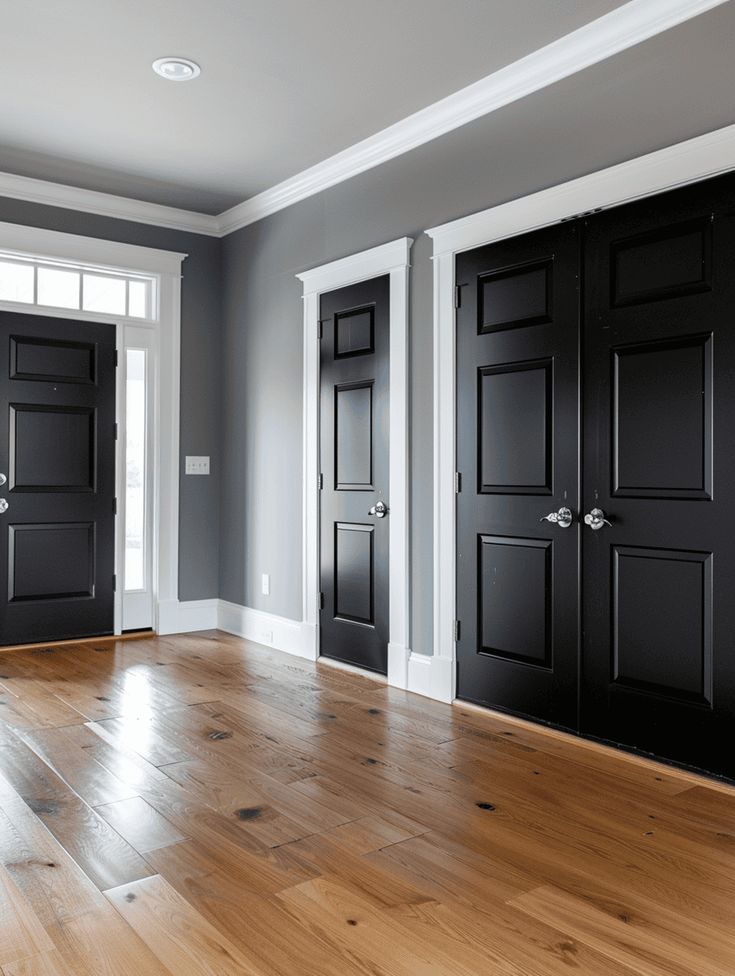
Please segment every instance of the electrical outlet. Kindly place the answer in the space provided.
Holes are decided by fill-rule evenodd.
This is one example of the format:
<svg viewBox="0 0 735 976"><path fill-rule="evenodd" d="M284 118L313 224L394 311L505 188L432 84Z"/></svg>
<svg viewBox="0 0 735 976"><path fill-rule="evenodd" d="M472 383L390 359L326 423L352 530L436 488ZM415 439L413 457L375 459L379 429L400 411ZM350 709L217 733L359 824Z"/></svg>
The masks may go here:
<svg viewBox="0 0 735 976"><path fill-rule="evenodd" d="M270 577L268 573L262 574L261 586L262 594L266 596L270 594Z"/></svg>
<svg viewBox="0 0 735 976"><path fill-rule="evenodd" d="M263 631L261 635L262 643L264 644L273 645L273 631Z"/></svg>
<svg viewBox="0 0 735 976"><path fill-rule="evenodd" d="M185 456L185 475L210 475L210 460L209 456Z"/></svg>

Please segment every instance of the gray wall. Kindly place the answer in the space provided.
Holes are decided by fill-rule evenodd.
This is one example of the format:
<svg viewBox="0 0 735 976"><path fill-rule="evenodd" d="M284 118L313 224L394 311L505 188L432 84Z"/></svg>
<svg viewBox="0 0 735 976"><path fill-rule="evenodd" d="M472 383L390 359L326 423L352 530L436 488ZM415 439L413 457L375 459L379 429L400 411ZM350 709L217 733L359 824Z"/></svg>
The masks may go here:
<svg viewBox="0 0 735 976"><path fill-rule="evenodd" d="M729 96L735 79L731 47L734 19L729 5L402 157L233 234L223 241L222 442L220 593L225 599L293 618L301 617L301 535L302 309L296 272L405 235L415 237L411 283L411 472L412 650L430 654L432 641L432 295L430 240L421 234L425 228L573 178L733 122L735 109ZM260 595L260 573L271 572L271 596Z"/></svg>
<svg viewBox="0 0 735 976"><path fill-rule="evenodd" d="M211 477L180 477L180 598L184 600L214 598L218 596L219 581L218 576L220 457L219 399L220 360L219 356L221 313L220 258L221 242L215 239L7 199L0 198L0 220L14 223L188 253L183 266L182 299L181 428L181 454L211 454Z"/></svg>

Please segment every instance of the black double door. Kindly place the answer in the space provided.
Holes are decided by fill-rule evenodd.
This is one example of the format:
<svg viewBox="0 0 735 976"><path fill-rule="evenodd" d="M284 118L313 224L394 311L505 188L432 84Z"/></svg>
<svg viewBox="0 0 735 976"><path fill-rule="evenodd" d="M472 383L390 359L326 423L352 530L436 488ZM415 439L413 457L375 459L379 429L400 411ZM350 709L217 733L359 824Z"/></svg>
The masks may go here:
<svg viewBox="0 0 735 976"><path fill-rule="evenodd" d="M458 371L458 465L463 484L458 499L458 696L721 774L735 776L735 488L735 180L727 176L460 255L456 263L462 301L457 313Z"/></svg>
<svg viewBox="0 0 735 976"><path fill-rule="evenodd" d="M387 670L387 652L389 633L389 397L389 369L390 279L387 275L321 295L320 302L320 497L320 575L321 579L320 648L321 655L384 674Z"/></svg>
<svg viewBox="0 0 735 976"><path fill-rule="evenodd" d="M16 644L110 634L114 626L115 386L115 326L25 314L0 313L0 568L0 645Z"/></svg>

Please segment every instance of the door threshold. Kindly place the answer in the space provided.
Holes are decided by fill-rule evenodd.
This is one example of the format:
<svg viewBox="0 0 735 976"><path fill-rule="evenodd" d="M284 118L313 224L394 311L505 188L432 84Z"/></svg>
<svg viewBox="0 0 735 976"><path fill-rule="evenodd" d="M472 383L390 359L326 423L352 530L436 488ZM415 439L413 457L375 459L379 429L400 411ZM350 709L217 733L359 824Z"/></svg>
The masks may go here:
<svg viewBox="0 0 735 976"><path fill-rule="evenodd" d="M69 639L22 644L0 646L0 652L31 650L50 647L54 648L68 646L93 643L98 644L132 640L149 639L158 635L151 629L124 633L120 635L104 635L96 637L90 636L73 639Z"/></svg>
<svg viewBox="0 0 735 976"><path fill-rule="evenodd" d="M338 659L321 656L317 659L317 664L325 664L331 667L341 670L373 680L378 683L383 684L387 684L387 676L381 674L370 670L361 668Z"/></svg>
<svg viewBox="0 0 735 976"><path fill-rule="evenodd" d="M558 739L562 741L612 758L613 756L624 761L679 780L691 787L704 786L731 796L735 794L735 781L704 770L697 770L633 751L631 747L589 737L542 722L529 720L507 712L455 698L452 704L454 708L462 708L477 714L489 716L500 721L541 735Z"/></svg>

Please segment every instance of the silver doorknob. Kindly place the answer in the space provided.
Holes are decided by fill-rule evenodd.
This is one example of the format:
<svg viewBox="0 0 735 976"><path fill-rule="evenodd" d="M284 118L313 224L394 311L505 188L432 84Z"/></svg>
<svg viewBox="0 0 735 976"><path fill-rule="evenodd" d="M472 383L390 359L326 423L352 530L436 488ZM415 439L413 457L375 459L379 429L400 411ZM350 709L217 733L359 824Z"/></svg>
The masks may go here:
<svg viewBox="0 0 735 976"><path fill-rule="evenodd" d="M4 473L0 473L0 487L5 485L7 481L7 477Z"/></svg>
<svg viewBox="0 0 735 976"><path fill-rule="evenodd" d="M9 506L8 501L4 498L0 498L0 514L4 513L8 510Z"/></svg>
<svg viewBox="0 0 735 976"><path fill-rule="evenodd" d="M384 518L388 512L388 508L383 501L379 501L374 506L370 508L368 514L374 516L378 518Z"/></svg>
<svg viewBox="0 0 735 976"><path fill-rule="evenodd" d="M599 508L594 508L584 516L584 522L594 531L600 530L605 524L611 527L612 523L605 517L605 514L603 510Z"/></svg>
<svg viewBox="0 0 735 976"><path fill-rule="evenodd" d="M557 524L562 528L566 528L570 527L573 521L573 515L571 511L568 507L565 506L560 508L557 512L552 512L547 515L540 518L539 522L547 521L551 523Z"/></svg>

